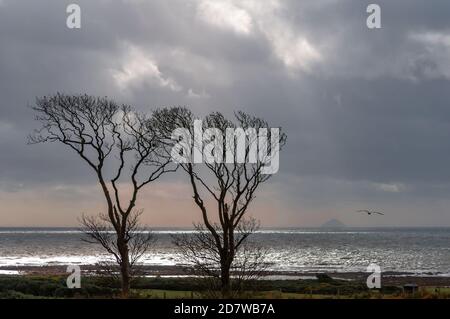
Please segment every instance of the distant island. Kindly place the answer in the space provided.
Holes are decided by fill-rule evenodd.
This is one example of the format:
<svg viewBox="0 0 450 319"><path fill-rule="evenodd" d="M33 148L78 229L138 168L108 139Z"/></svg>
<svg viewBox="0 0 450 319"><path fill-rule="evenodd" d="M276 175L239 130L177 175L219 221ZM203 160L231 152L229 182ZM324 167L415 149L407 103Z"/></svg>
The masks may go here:
<svg viewBox="0 0 450 319"><path fill-rule="evenodd" d="M332 219L328 221L321 225L322 228L341 228L348 227L340 221L336 219Z"/></svg>

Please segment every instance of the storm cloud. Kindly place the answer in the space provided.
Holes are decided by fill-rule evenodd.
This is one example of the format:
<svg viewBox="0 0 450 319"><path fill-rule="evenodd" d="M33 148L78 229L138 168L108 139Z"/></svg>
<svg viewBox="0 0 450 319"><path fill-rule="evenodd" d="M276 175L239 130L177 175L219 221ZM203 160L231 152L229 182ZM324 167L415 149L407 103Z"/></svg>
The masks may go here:
<svg viewBox="0 0 450 319"><path fill-rule="evenodd" d="M166 0L144 1L136 0L62 1L0 0L0 201L0 226L17 225L74 225L80 212L101 210L101 199L95 196L95 179L81 160L60 145L28 146L25 138L36 126L29 106L35 102L35 97L60 92L102 95L148 110L160 106L187 105L200 115L215 110L232 116L234 110L243 110L267 119L273 126L282 126L288 136L287 146L281 155L280 171L263 189L251 212L266 226L318 225L330 218L338 218L350 225L416 226L450 225L449 203L450 175L450 1L377 1L381 8L382 28L374 30L366 28L367 6L372 1L328 0L304 1L260 0ZM150 223L163 226L188 225L197 214L182 175L176 175L152 187L141 204ZM66 8L73 1L81 6L82 29L67 29L66 24ZM354 211L363 208L372 208L386 211L385 217L375 220L357 216ZM178 200L183 193L186 199Z"/></svg>

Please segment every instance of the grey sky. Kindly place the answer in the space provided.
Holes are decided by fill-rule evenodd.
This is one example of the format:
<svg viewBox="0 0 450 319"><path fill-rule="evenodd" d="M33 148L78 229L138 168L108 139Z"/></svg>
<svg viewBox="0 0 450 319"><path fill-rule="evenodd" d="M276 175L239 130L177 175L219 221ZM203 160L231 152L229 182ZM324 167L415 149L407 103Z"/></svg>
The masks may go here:
<svg viewBox="0 0 450 319"><path fill-rule="evenodd" d="M320 0L308 1L254 0L180 1L100 0L96 1L0 0L0 214L0 225L75 225L80 212L96 212L101 209L101 198L96 195L95 180L83 162L62 147L55 145L27 146L25 137L36 125L28 105L34 102L34 97L59 92L104 95L146 109L159 106L186 105L201 114L214 109L231 115L233 110L242 109L282 126L288 134L288 144L281 156L280 172L263 189L252 211L265 225L298 226L318 225L330 218L338 218L349 225L384 226L450 226L450 168L450 1L392 1ZM151 189L142 203L148 222L160 225L188 225L197 213L182 175L165 179ZM366 6L374 1L382 8L382 30L369 30L366 26ZM66 6L77 2L82 10L82 27L79 31L66 28ZM370 208L386 211L386 216L376 219L357 215L354 210Z"/></svg>

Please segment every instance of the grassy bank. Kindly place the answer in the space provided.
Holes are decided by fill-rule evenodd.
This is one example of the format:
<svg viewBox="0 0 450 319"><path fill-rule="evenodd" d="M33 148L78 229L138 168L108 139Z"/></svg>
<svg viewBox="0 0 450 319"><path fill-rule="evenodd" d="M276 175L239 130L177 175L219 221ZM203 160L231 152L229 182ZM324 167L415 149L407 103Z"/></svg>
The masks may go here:
<svg viewBox="0 0 450 319"><path fill-rule="evenodd" d="M342 280L336 280L325 276L317 280L261 280L256 283L249 283L248 289L242 294L243 298L369 298L450 298L450 289L429 287L420 290L414 294L404 294L400 287L386 286L379 290L370 290L361 282ZM60 276L11 276L5 275L0 277L0 298L119 298L120 292L119 283L110 278L90 276L82 278L82 287L78 289L69 289L66 285L66 277ZM140 278L134 281L132 287L132 298L161 298L176 299L203 298L204 296L201 280L192 278Z"/></svg>

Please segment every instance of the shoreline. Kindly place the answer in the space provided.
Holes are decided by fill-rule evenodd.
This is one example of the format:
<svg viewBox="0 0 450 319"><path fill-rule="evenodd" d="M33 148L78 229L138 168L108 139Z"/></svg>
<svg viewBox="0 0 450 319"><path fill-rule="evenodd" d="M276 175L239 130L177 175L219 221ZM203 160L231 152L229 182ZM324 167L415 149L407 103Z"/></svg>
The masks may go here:
<svg viewBox="0 0 450 319"><path fill-rule="evenodd" d="M397 272L387 271L382 274L382 284L389 286L400 286L413 283L423 287L450 287L450 274L432 274L430 273L418 274L406 272ZM295 271L291 272L285 271L265 271L260 280L292 280L315 279L317 274L325 274L334 279L358 282L366 282L367 278L370 273L364 272L301 272ZM0 275L23 276L67 276L66 267L61 265L45 265L43 266L0 266ZM145 277L158 277L175 278L196 277L190 273L187 268L183 266L150 266L146 265L140 269ZM99 269L97 265L79 265L83 273L95 276L95 272Z"/></svg>

